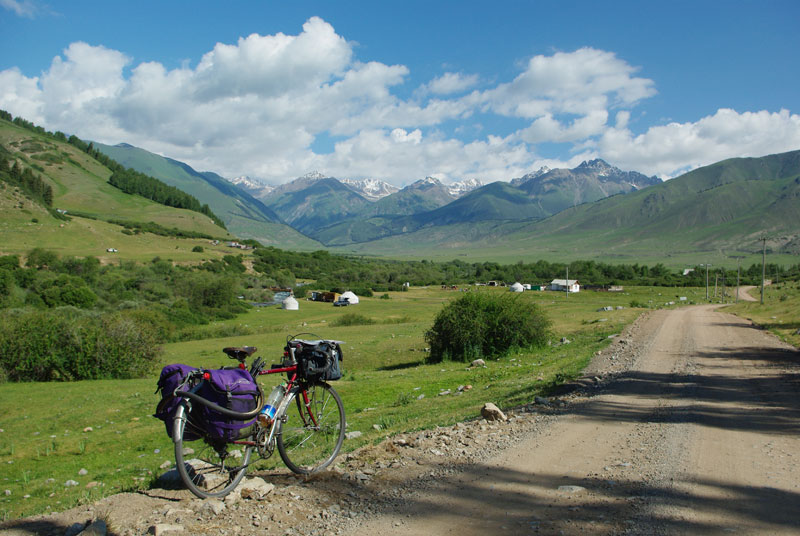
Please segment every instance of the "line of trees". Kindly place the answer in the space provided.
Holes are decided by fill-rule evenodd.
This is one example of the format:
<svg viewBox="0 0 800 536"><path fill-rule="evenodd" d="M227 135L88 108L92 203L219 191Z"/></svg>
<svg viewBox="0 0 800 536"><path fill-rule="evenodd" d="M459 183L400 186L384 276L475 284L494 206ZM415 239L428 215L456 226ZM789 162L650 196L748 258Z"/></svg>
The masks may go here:
<svg viewBox="0 0 800 536"><path fill-rule="evenodd" d="M51 186L46 183L39 175L35 175L31 169L26 167L24 169L16 160L10 161L3 156L0 159L0 180L10 185L18 187L31 199L48 208L52 208L53 200L53 192Z"/></svg>
<svg viewBox="0 0 800 536"><path fill-rule="evenodd" d="M112 171L108 183L127 193L138 195L167 206L191 210L206 215L219 226L225 229L224 223L210 208L207 204L202 204L193 196L156 178L123 166L94 147L92 142L87 143L74 135L67 137L64 133L59 131L52 133L20 117L15 118L8 112L0 109L0 118L10 122L20 127L61 142L66 142L82 151ZM47 206L52 206L52 189L49 194L50 202Z"/></svg>
<svg viewBox="0 0 800 536"><path fill-rule="evenodd" d="M571 279L578 279L585 286L603 286L625 284L652 286L705 286L705 270L699 266L685 276L682 271L672 270L659 263L653 266L634 264L610 264L594 261L575 261L568 263L549 262L544 260L528 263L502 264L494 262L479 262L469 263L457 260L447 262L415 261L400 261L336 255L324 251L308 252L285 251L272 247L258 247L254 253L254 270L284 281L288 287L296 279L315 279L318 287L332 290L341 288L368 289L374 291L401 290L405 281L413 285L470 284L492 281L511 283L516 281L535 284L548 284L551 280L564 278L568 267ZM789 268L768 263L766 272L787 280L800 278L800 264ZM761 276L761 264L755 264L742 270L742 284L758 284ZM726 282L736 281L736 270L724 270Z"/></svg>

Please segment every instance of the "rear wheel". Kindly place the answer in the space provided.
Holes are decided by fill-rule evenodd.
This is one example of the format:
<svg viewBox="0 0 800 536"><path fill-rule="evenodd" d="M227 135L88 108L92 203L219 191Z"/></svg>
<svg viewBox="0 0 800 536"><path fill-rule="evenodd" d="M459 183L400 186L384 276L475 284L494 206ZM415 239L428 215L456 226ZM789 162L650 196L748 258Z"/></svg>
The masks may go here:
<svg viewBox="0 0 800 536"><path fill-rule="evenodd" d="M245 475L253 447L249 445L238 445L222 441L214 441L203 438L203 423L186 411L186 403L179 407L174 419L173 435L177 468L182 480L190 491L200 498L223 497L235 488Z"/></svg>
<svg viewBox="0 0 800 536"><path fill-rule="evenodd" d="M277 447L281 457L289 469L298 474L308 474L320 471L329 465L339 453L343 442L346 426L344 409L340 396L329 384L321 382L308 385L305 390L300 386L295 387L290 391L285 411L281 417L277 434Z"/></svg>

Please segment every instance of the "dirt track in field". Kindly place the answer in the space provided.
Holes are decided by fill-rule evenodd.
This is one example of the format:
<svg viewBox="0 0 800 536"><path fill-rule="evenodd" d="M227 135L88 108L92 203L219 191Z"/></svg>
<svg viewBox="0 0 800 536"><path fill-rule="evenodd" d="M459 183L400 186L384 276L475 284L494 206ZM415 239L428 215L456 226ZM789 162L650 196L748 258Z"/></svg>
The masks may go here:
<svg viewBox="0 0 800 536"><path fill-rule="evenodd" d="M653 312L634 333L638 349L630 368L609 381L599 394L575 401L553 422L532 432L531 436L487 461L445 477L433 488L408 496L404 506L361 524L349 534L450 534L463 536L493 533L508 534L796 534L800 533L800 381L798 352L741 319L703 306Z"/></svg>
<svg viewBox="0 0 800 536"><path fill-rule="evenodd" d="M65 534L65 527L99 517L110 521L110 534L133 535L161 530L160 534L297 534L374 536L403 535L568 534L800 534L800 353L748 322L707 305L652 312L640 318L592 361L579 390L510 411L507 423L488 423L482 419L400 437L340 457L334 470L303 480L284 471L256 473L276 487L263 501L239 500L214 508L182 491L153 489L146 494L122 494L67 512L3 524L0 534Z"/></svg>

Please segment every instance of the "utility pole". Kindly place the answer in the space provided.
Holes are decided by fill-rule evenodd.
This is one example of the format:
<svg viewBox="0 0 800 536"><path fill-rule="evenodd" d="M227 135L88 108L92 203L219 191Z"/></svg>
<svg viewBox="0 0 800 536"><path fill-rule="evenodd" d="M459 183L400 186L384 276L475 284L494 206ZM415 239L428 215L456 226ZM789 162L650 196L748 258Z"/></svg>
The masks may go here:
<svg viewBox="0 0 800 536"><path fill-rule="evenodd" d="M714 296L715 301L717 297L717 292L718 276L719 276L718 272L716 273L715 274L715 279Z"/></svg>
<svg viewBox="0 0 800 536"><path fill-rule="evenodd" d="M766 247L766 236L762 236L761 239L763 243L762 264L762 272L761 291L761 295L760 302L762 306L764 303L764 298L765 276L765 269Z"/></svg>
<svg viewBox="0 0 800 536"><path fill-rule="evenodd" d="M709 298L709 266L711 266L712 265L707 263L705 264L700 264L700 266L705 266L706 270L706 299L708 302Z"/></svg>
<svg viewBox="0 0 800 536"><path fill-rule="evenodd" d="M566 268L566 272L565 289L565 299L568 298L569 290L569 268L567 264Z"/></svg>
<svg viewBox="0 0 800 536"><path fill-rule="evenodd" d="M737 283L736 294L735 303L738 303L739 297L740 275L740 267L741 257L737 257Z"/></svg>

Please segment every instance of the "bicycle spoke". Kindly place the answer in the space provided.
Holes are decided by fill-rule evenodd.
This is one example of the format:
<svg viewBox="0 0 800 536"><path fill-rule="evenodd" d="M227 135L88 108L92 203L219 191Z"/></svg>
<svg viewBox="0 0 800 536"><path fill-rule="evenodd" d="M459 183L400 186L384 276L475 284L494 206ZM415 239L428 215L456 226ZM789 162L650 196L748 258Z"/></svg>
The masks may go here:
<svg viewBox="0 0 800 536"><path fill-rule="evenodd" d="M299 386L289 395L295 397L294 404L290 401L282 418L277 443L280 454L287 466L294 472L306 474L321 470L331 463L340 450L344 435L344 410L339 397L335 390L327 384L321 383L309 386L305 393Z"/></svg>

